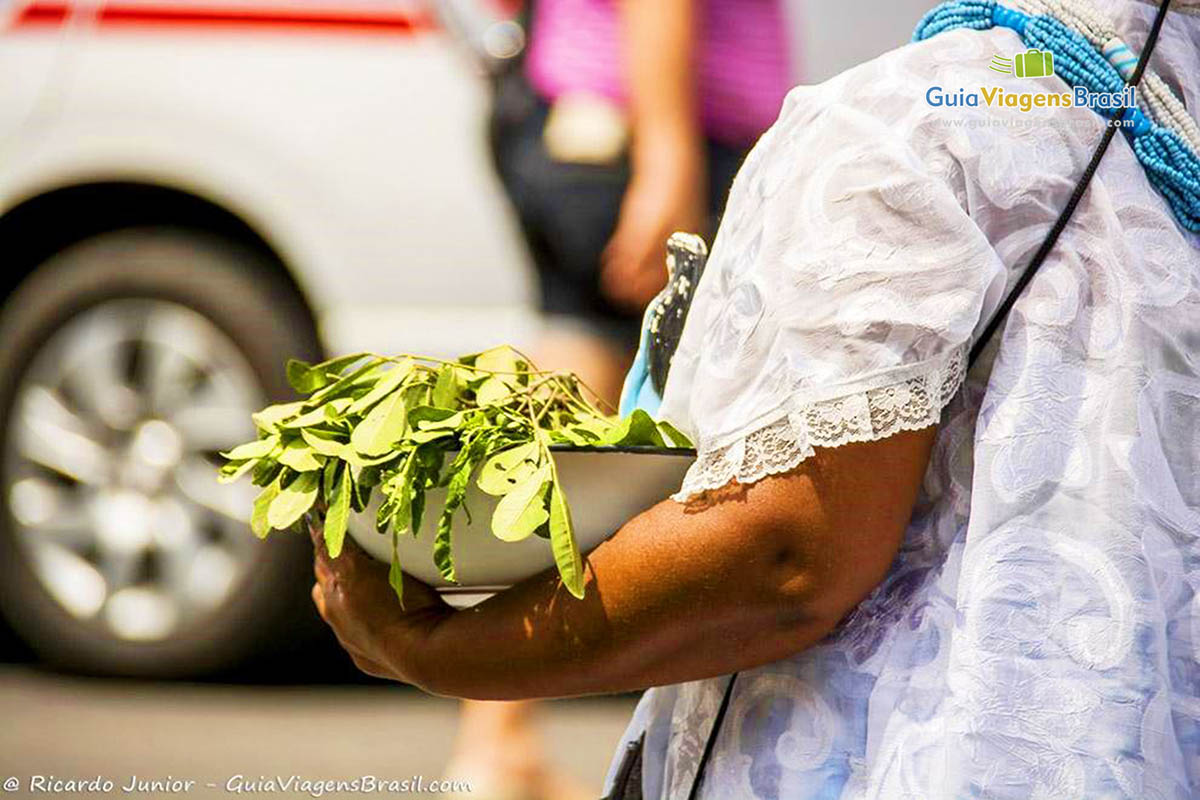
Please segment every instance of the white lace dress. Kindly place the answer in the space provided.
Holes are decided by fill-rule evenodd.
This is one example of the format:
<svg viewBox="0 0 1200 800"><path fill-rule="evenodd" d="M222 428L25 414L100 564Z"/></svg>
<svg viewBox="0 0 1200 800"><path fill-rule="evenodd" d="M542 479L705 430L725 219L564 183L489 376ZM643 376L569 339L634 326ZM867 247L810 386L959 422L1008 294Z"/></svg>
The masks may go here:
<svg viewBox="0 0 1200 800"><path fill-rule="evenodd" d="M1119 135L1059 245L1012 313L998 346L963 382L965 352L1064 204L1104 128L1090 109L1020 111L928 105L928 88L1064 89L1059 80L1010 78L987 70L990 57L1024 50L1015 33L957 31L891 52L819 86L795 89L739 174L664 394L662 414L695 436L701 453L680 497L736 479L748 483L795 466L817 447L831 447L940 423L933 456L905 543L886 580L827 641L789 659L741 674L701 795L708 800L838 798L938 800L956 798L1181 800L1200 795L1200 383L1200 240L1181 231ZM650 689L640 704L625 741L646 734L645 797L685 799L726 679ZM1200 22L1194 0L1169 16L1153 63L1193 111L1200 107ZM1143 42L1155 6L1099 0L1130 43Z"/></svg>

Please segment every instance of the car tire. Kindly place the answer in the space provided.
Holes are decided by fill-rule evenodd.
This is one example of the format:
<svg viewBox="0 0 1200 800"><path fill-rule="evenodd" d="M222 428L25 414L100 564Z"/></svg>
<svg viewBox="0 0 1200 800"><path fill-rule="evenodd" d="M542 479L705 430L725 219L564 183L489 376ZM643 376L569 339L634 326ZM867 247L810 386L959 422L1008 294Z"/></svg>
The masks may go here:
<svg viewBox="0 0 1200 800"><path fill-rule="evenodd" d="M133 228L98 235L66 248L37 267L5 301L0 314L0 469L0 611L20 637L47 663L74 672L143 677L197 677L223 671L264 652L294 644L314 629L314 617L308 595L311 582L311 547L306 536L285 532L258 543L245 527L247 551L237 581L218 603L172 629L170 635L121 637L98 619L71 613L49 590L34 562L29 530L13 513L17 492L11 471L30 468L16 448L27 423L17 402L32 390L36 360L67 326L98 309L127 308L113 303L143 303L148 315L167 308L190 320L203 320L235 346L258 387L257 404L287 399L291 394L282 369L288 357L314 358L321 352L312 318L296 291L282 280L278 266L263 252L205 232L166 228ZM175 491L178 479L161 477L164 492ZM144 553L129 561L147 570ZM101 490L88 489L92 510ZM201 374L195 381L233 381ZM198 526L183 526L199 542ZM149 548L162 540L152 528ZM215 551L216 545L206 542L197 552ZM68 479L64 491L79 491Z"/></svg>

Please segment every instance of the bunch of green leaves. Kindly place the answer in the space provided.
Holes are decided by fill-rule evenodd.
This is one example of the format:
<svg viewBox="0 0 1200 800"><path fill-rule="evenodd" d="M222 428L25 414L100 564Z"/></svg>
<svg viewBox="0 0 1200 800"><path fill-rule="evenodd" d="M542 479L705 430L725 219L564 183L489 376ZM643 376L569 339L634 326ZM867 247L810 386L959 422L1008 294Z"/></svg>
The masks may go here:
<svg viewBox="0 0 1200 800"><path fill-rule="evenodd" d="M622 420L601 411L579 379L571 373L538 371L525 356L507 346L449 361L413 356L390 358L363 352L314 364L292 360L286 365L289 382L304 399L268 407L253 415L259 438L226 452L220 480L228 482L247 474L263 489L254 502L251 526L257 536L294 526L308 511L324 509L324 539L331 557L341 553L351 511L365 510L375 489L383 494L375 524L379 533L392 536L391 583L400 596L402 572L396 549L399 535L419 532L429 489L446 489L433 543L433 559L445 580L456 581L452 536L454 517L460 510L469 515L464 503L470 481L497 499L490 530L503 541L518 541L535 534L548 539L564 586L576 597L583 597L584 574L569 510L550 447L630 446L691 447L689 440L666 422L656 422L640 409Z"/></svg>

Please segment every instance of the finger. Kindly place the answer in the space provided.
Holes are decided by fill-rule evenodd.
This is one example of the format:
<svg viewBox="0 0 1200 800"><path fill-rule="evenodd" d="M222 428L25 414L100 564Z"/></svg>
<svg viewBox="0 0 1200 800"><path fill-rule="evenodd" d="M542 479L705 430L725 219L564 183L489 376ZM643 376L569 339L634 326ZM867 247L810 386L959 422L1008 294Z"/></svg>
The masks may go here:
<svg viewBox="0 0 1200 800"><path fill-rule="evenodd" d="M388 679L393 677L387 669L376 662L364 657L351 654L351 659L357 668L364 673L376 678Z"/></svg>
<svg viewBox="0 0 1200 800"><path fill-rule="evenodd" d="M619 227L610 239L601 254L601 283L608 290L614 290L619 288L628 272L631 261L630 255L629 236L625 229Z"/></svg>
<svg viewBox="0 0 1200 800"><path fill-rule="evenodd" d="M310 522L309 527L311 537L313 541L314 559L314 571L320 581L325 582L348 579L354 572L361 555L365 555L359 546L347 547L352 541L347 537L342 553L336 558L330 556L324 540L323 526Z"/></svg>
<svg viewBox="0 0 1200 800"><path fill-rule="evenodd" d="M314 557L313 566L314 574L319 584L323 587L334 584L336 576L327 558L323 558L318 555Z"/></svg>
<svg viewBox="0 0 1200 800"><path fill-rule="evenodd" d="M638 304L643 305L653 298L665 285L667 277L663 263L656 251L645 257L631 283L631 296Z"/></svg>
<svg viewBox="0 0 1200 800"><path fill-rule="evenodd" d="M637 308L642 308L647 304L655 297L662 287L656 276L648 276L644 279L639 281L636 286L632 288L629 296L629 300L632 305Z"/></svg>
<svg viewBox="0 0 1200 800"><path fill-rule="evenodd" d="M609 263L601 275L601 288L604 294L614 301L619 302L627 293L630 280L632 276L628 267L630 262L623 256L614 254L614 258Z"/></svg>
<svg viewBox="0 0 1200 800"><path fill-rule="evenodd" d="M342 635L336 624L330 622L330 628L340 646L363 671L381 677L389 677L388 671L383 665L370 657L361 649Z"/></svg>
<svg viewBox="0 0 1200 800"><path fill-rule="evenodd" d="M319 582L312 586L311 594L313 602L321 618L328 623L328 619L326 615L325 600L325 596L324 591Z"/></svg>
<svg viewBox="0 0 1200 800"><path fill-rule="evenodd" d="M317 520L315 516L310 513L305 515L306 526L310 534L310 537L315 547L319 549L323 542L323 525Z"/></svg>
<svg viewBox="0 0 1200 800"><path fill-rule="evenodd" d="M614 288L610 296L611 301L620 308L630 311L640 310L644 305L643 300L645 283L637 276L633 276L622 282L620 286Z"/></svg>
<svg viewBox="0 0 1200 800"><path fill-rule="evenodd" d="M324 565L326 573L333 573L332 560L329 556L324 541L323 525L310 515L306 515L306 521L313 547L315 565Z"/></svg>

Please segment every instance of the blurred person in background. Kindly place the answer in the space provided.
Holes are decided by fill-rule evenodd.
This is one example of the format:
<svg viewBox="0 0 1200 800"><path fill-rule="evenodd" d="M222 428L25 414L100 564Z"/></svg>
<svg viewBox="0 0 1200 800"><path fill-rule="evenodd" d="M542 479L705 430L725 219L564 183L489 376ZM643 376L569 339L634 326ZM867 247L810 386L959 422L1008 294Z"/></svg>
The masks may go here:
<svg viewBox="0 0 1200 800"><path fill-rule="evenodd" d="M615 408L624 375L636 347L641 312L666 281L665 241L674 230L713 231L730 184L750 147L777 116L781 100L795 81L796 54L783 0L535 0L523 10L530 34L526 55L497 79L491 136L496 169L514 207L537 272L545 328L531 355L541 368L573 370ZM571 790L547 770L539 755L528 703L464 703L459 741L447 774L471 779L477 787L504 787L508 796L567 799Z"/></svg>
<svg viewBox="0 0 1200 800"><path fill-rule="evenodd" d="M785 92L796 82L783 0L660 0L654 3L613 0L537 0L525 9L531 37L523 60L497 82L492 139L497 170L516 211L537 270L545 329L533 355L541 367L574 369L608 402L614 402L636 343L641 311L665 283L665 240L673 230L713 231L730 184L748 149L775 118Z"/></svg>

